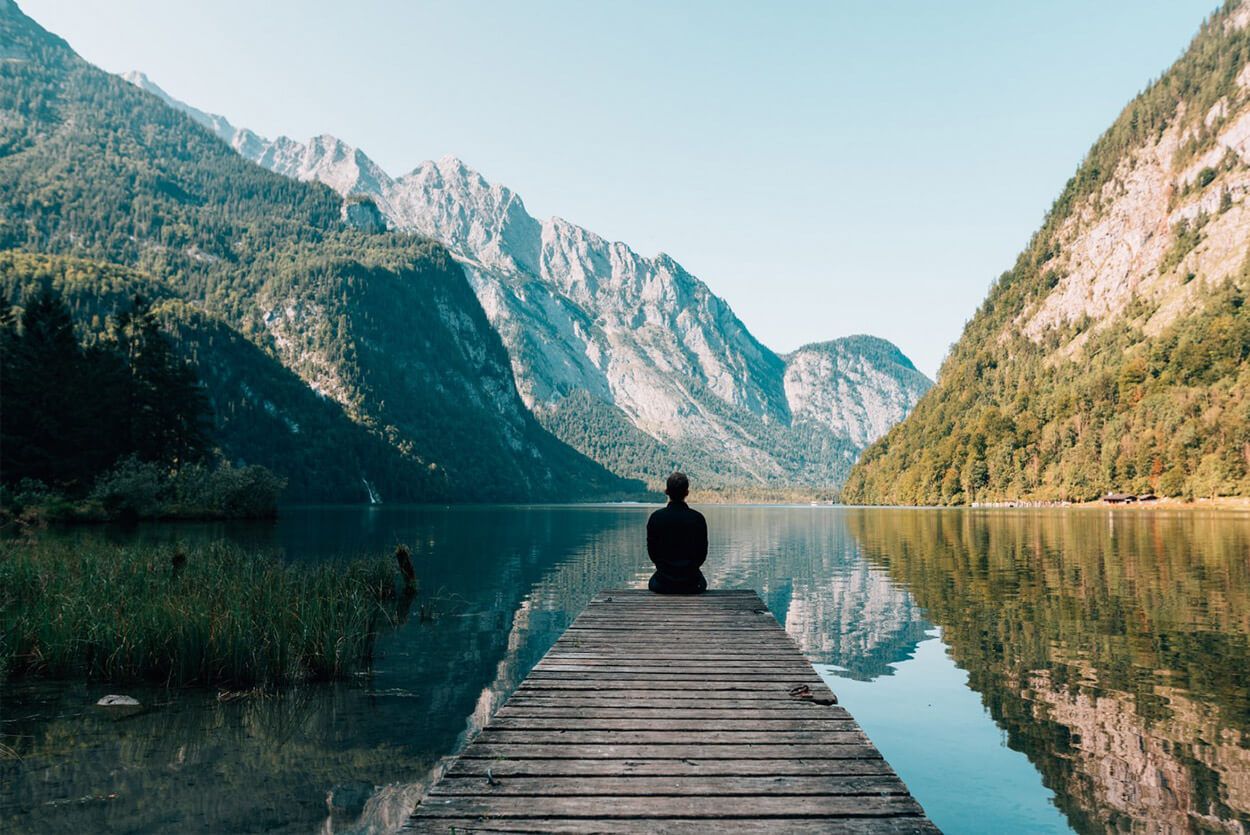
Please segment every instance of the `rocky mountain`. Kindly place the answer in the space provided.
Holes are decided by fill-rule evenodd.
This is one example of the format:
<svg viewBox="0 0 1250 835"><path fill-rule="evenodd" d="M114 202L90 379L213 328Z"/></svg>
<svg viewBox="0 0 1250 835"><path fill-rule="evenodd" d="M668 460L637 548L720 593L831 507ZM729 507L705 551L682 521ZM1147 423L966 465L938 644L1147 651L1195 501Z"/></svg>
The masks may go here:
<svg viewBox="0 0 1250 835"><path fill-rule="evenodd" d="M844 498L858 502L942 504L1023 499L1090 499L1108 491L1153 492L1176 497L1250 494L1250 309L1245 304L1250 282L1250 4L1231 1L1209 19L1180 60L1132 101L1090 151L1013 267L996 281L941 370L939 382L909 417L866 452L845 487Z"/></svg>
<svg viewBox="0 0 1250 835"><path fill-rule="evenodd" d="M794 420L825 426L862 448L867 446L904 418L932 384L895 345L885 340L865 334L804 346L785 357L784 390Z"/></svg>
<svg viewBox="0 0 1250 835"><path fill-rule="evenodd" d="M201 122L247 159L294 179L326 183L341 194L370 198L394 228L416 232L441 242L465 270L483 309L507 348L520 396L542 423L564 441L621 474L653 480L675 464L685 467L705 483L723 487L798 484L829 489L839 484L860 450L905 414L930 384L897 349L881 340L856 337L779 356L757 341L724 301L667 254L648 258L557 217L540 222L528 213L519 195L482 177L453 156L425 163L403 176L391 178L359 150L327 135L302 143L283 137L271 141L173 99L141 73L128 73L126 79Z"/></svg>
<svg viewBox="0 0 1250 835"><path fill-rule="evenodd" d="M78 57L64 41L44 31L8 0L0 1L0 249L58 257L9 259L0 265L5 289L19 308L33 286L50 281L70 290L85 329L96 327L119 288L147 288L210 388L223 452L229 457L266 465L291 479L293 498L347 500L489 500L600 496L634 488L562 443L537 424L515 389L509 359L456 261L438 244L413 235L379 231L377 212L318 183L298 183L243 160L200 124Z"/></svg>

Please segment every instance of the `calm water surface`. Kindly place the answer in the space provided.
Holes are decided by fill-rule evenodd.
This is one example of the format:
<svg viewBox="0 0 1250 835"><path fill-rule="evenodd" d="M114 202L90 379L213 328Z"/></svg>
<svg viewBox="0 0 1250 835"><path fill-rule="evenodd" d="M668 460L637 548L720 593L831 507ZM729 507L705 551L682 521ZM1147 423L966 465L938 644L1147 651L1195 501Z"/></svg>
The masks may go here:
<svg viewBox="0 0 1250 835"><path fill-rule="evenodd" d="M756 588L943 830L950 832L1248 831L1250 820L1250 517L1200 512L871 510L848 508L710 507L711 585ZM221 701L215 692L122 689L144 701L145 711L121 720L102 715L90 705L117 686L6 685L0 696L0 831L386 832L398 826L447 758L486 722L596 591L607 586L642 585L649 573L641 533L649 507L306 508L288 511L277 524L146 527L128 531L81 529L56 535L156 542L224 537L281 551L291 561L313 562L358 553L388 553L399 540L412 546L432 622L420 622L416 606L382 641L375 672L349 684L300 688L282 695Z"/></svg>

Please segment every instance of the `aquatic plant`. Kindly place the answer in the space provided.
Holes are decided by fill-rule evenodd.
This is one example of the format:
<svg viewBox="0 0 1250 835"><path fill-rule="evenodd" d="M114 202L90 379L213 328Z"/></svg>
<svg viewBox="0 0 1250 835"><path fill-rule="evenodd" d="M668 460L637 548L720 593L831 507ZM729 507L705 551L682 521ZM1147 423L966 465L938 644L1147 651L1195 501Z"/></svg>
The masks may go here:
<svg viewBox="0 0 1250 835"><path fill-rule="evenodd" d="M223 541L200 546L124 546L64 541L9 542L0 544L0 676L87 677L94 680L159 682L250 687L344 678L370 665L377 631L390 618L379 602L395 593L393 571L382 559L300 566Z"/></svg>

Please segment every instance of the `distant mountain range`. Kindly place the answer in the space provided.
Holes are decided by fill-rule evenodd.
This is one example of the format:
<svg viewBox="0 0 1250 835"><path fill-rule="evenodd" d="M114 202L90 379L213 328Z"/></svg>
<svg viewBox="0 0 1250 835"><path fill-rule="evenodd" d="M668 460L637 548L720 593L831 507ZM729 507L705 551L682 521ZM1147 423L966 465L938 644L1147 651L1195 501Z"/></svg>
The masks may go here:
<svg viewBox="0 0 1250 835"><path fill-rule="evenodd" d="M997 280L942 367L938 385L923 398L912 415L866 451L844 489L844 499L870 503L958 504L981 501L1091 499L1110 491L1192 497L1250 494L1250 184L1250 3L1229 2L1208 20L1183 56L1129 104L1093 147L1014 266Z"/></svg>
<svg viewBox="0 0 1250 835"><path fill-rule="evenodd" d="M668 255L647 258L557 217L540 222L527 213L520 197L505 187L491 184L454 157L423 163L409 173L393 179L363 152L327 135L301 143L282 136L272 141L172 98L140 72L123 77L210 129L245 158L294 180L322 182L349 199L356 224L415 232L441 242L464 270L487 316L507 348L516 385L525 404L556 436L619 474L655 482L672 466L683 466L704 483L722 487L791 486L829 490L838 487L859 451L903 417L931 384L897 348L882 339L858 336L807 346L787 356L776 355L754 338L725 302Z"/></svg>

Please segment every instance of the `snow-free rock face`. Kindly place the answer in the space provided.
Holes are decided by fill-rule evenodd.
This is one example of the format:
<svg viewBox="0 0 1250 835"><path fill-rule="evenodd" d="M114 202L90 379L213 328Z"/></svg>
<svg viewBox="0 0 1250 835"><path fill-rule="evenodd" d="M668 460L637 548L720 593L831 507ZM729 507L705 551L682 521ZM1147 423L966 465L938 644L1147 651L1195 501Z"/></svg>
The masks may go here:
<svg viewBox="0 0 1250 835"><path fill-rule="evenodd" d="M853 336L827 342L805 346L787 356L784 383L786 396L795 420L812 420L849 439L858 446L867 446L906 416L917 401L933 384L891 342L870 336Z"/></svg>
<svg viewBox="0 0 1250 835"><path fill-rule="evenodd" d="M356 229L371 234L376 234L386 231L387 226L386 221L372 199L352 197L344 200L341 210L341 217L344 222Z"/></svg>
<svg viewBox="0 0 1250 835"><path fill-rule="evenodd" d="M808 347L785 360L757 341L723 300L666 254L648 258L557 217L541 222L528 214L520 197L506 187L490 183L455 157L425 162L401 177L391 178L360 151L326 135L301 144L283 136L271 142L172 99L139 72L125 78L193 116L247 158L286 176L323 182L343 194L369 196L393 227L413 231L439 241L460 261L487 316L508 349L518 390L525 402L563 441L596 458L592 436L601 430L581 406L583 393L658 443L647 461L613 462L618 470L657 479L672 465L690 469L707 483L723 486L782 484L836 487L859 451L907 413L928 383L893 346L880 340L844 339L831 349Z"/></svg>

